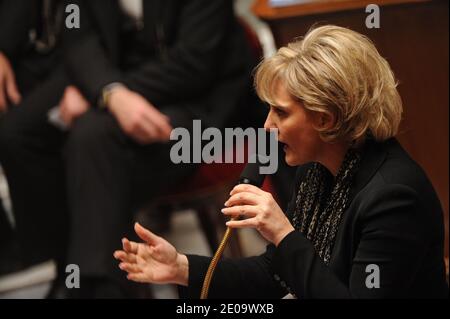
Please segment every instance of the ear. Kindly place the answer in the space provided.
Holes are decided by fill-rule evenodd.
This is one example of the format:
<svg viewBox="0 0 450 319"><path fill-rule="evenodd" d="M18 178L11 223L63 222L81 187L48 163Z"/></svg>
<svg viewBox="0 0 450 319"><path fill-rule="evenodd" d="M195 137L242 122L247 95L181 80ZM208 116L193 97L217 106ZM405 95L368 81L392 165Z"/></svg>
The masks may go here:
<svg viewBox="0 0 450 319"><path fill-rule="evenodd" d="M328 113L320 112L318 115L317 122L316 122L318 127L327 129L332 127L335 123L335 117L332 113Z"/></svg>

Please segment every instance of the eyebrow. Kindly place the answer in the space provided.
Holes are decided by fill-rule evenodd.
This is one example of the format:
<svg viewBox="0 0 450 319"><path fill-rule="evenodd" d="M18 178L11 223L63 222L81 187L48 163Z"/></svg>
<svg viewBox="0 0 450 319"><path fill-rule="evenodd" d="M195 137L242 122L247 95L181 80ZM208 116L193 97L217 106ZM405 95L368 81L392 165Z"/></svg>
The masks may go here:
<svg viewBox="0 0 450 319"><path fill-rule="evenodd" d="M277 104L275 105L270 105L270 106L281 110L285 110L288 109L288 106L285 106Z"/></svg>

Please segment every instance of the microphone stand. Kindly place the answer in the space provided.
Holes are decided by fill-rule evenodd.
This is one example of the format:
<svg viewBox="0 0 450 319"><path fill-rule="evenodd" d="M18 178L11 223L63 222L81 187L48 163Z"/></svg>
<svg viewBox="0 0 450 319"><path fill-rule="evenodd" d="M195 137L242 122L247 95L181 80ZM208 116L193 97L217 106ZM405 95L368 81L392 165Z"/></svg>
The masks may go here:
<svg viewBox="0 0 450 319"><path fill-rule="evenodd" d="M250 184L259 187L263 184L264 179L264 175L260 174L259 169L262 163L268 162L268 159L264 159L264 156L258 154L254 154L250 159L240 177L238 184ZM213 275L217 265L222 255L232 233L232 229L228 226L220 244L215 254L214 255L206 273L202 288L201 293L200 299L207 299L210 286ZM237 220L241 217L238 216L231 219L231 221Z"/></svg>
<svg viewBox="0 0 450 319"><path fill-rule="evenodd" d="M232 233L232 229L228 226L227 228L224 235L222 240L215 254L214 255L206 273L201 292L200 299L207 299L210 285L212 278L218 262L222 256L224 250ZM239 218L233 218L230 220L236 220Z"/></svg>

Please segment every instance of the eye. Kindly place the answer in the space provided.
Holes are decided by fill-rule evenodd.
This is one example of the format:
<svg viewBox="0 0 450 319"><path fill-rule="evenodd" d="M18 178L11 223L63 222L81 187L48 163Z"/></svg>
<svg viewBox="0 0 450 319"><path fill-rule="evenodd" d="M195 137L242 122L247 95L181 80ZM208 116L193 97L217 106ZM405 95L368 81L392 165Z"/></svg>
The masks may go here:
<svg viewBox="0 0 450 319"><path fill-rule="evenodd" d="M280 117L286 116L287 114L287 112L277 107L273 107L273 111Z"/></svg>

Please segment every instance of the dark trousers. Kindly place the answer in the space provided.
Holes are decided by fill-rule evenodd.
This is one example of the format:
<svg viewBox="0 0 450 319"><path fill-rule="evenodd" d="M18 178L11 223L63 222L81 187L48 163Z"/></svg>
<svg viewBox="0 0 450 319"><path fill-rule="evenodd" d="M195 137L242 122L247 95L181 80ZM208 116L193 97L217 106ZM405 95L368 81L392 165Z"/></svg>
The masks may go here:
<svg viewBox="0 0 450 319"><path fill-rule="evenodd" d="M4 243L12 238L12 235L13 231L6 214L1 201L0 202L0 247L4 247L3 246Z"/></svg>
<svg viewBox="0 0 450 319"><path fill-rule="evenodd" d="M177 165L172 163L169 157L171 144L156 144L142 146L135 143L123 133L114 117L105 110L91 109L75 121L71 129L65 134L47 123L47 112L59 102L64 89L69 83L63 71L58 69L44 81L34 87L18 106L12 108L0 121L0 160L8 180L17 226L17 232L24 258L32 264L49 258L57 258L61 272L70 262L78 265L83 276L105 276L116 273L117 265L112 256L113 251L121 247L121 238L132 230L133 213L138 205L178 183L194 171L195 165Z"/></svg>

